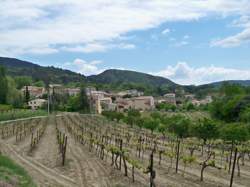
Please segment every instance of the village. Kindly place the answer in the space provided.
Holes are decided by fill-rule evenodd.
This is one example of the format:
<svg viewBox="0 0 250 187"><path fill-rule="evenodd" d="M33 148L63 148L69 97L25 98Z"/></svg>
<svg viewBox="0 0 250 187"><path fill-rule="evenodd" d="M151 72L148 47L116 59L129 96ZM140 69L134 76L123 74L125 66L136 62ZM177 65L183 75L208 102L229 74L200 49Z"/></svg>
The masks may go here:
<svg viewBox="0 0 250 187"><path fill-rule="evenodd" d="M188 103L198 107L202 105L206 105L212 102L213 100L211 95L207 95L204 99L197 99L195 95L187 93L183 90L181 95L176 96L176 93L167 93L162 96L155 97L148 95L144 95L144 93L135 89L121 91L119 92L109 92L98 90L94 87L86 87L85 90L90 106L92 113L100 114L104 111L113 111L122 112L127 111L131 109L142 111L151 111L155 109L156 105L161 104L168 104L175 107L182 106L186 103ZM48 92L44 87L30 86L24 86L21 90L24 96L28 90L30 98L28 105L32 110L38 109L47 104L48 99L45 98L45 94L49 99L47 92ZM72 88L67 88L62 85L58 84L50 84L49 87L49 95L56 93L62 95L75 96L80 93L80 87Z"/></svg>

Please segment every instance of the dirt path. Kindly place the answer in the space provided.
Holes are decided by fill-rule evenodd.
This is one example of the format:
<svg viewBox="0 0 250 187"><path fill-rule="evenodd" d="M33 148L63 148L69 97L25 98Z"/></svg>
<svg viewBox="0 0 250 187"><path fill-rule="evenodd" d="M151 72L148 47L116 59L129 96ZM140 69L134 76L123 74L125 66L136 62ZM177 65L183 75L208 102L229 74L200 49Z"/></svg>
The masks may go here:
<svg viewBox="0 0 250 187"><path fill-rule="evenodd" d="M1 151L5 154L7 155L16 162L25 168L32 177L35 182L36 183L40 186L76 186L75 182L65 176L59 174L55 171L45 166L40 163L25 156L21 155L10 145L6 143L1 143Z"/></svg>

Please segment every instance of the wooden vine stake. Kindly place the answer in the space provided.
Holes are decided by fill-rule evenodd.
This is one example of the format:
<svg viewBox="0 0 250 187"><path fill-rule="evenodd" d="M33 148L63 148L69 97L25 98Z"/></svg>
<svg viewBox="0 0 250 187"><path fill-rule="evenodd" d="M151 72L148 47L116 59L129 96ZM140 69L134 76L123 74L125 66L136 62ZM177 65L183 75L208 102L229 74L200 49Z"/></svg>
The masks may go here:
<svg viewBox="0 0 250 187"><path fill-rule="evenodd" d="M67 136L64 135L64 139L62 153L62 164L64 167L65 163L66 152L67 146Z"/></svg>
<svg viewBox="0 0 250 187"><path fill-rule="evenodd" d="M230 187L232 187L233 184L234 174L236 162L238 150L236 146L235 151L235 153L234 158L232 171L231 176L230 183Z"/></svg>

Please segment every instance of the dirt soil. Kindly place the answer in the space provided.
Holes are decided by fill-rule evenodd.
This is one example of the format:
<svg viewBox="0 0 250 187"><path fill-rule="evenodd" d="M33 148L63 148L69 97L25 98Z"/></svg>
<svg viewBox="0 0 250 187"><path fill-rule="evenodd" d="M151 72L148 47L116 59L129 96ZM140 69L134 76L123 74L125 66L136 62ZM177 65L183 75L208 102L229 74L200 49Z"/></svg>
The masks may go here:
<svg viewBox="0 0 250 187"><path fill-rule="evenodd" d="M117 187L137 186L139 187L144 185L138 182L132 183L131 179L124 176L122 172L118 171L110 166L109 162L102 161L93 153L89 153L86 147L74 141L74 139L66 132L68 136L68 148L66 154L66 162L65 166L62 166L62 160L59 151L59 149L56 138L56 133L55 118L51 118L47 121L41 121L39 125L43 125L47 122L47 127L43 136L35 149L31 152L29 151L31 135L29 135L19 143L15 143L15 137L11 137L0 141L0 149L3 154L8 156L27 170L29 174L33 179L37 186L46 187Z"/></svg>
<svg viewBox="0 0 250 187"><path fill-rule="evenodd" d="M63 121L59 118L52 117L48 119L43 119L39 122L38 127L47 123L47 127L43 136L35 149L31 152L29 151L31 135L29 135L19 143L15 143L15 137L11 137L0 141L0 151L4 154L8 156L27 170L30 175L38 186L47 187L131 187L144 187L149 186L149 176L135 169L135 182L132 184L131 169L130 167L128 172L129 176L125 177L123 172L111 167L111 158L109 157L106 159L102 160L96 156L95 152L89 152L88 147L76 142L70 133L66 129ZM156 178L155 182L157 187L224 187L229 186L229 179L230 177L225 170L219 171L213 168L208 168L204 173L204 182L200 182L200 168L197 164L187 167L183 177L183 164L180 163L180 170L178 174L174 173L174 168L169 168L170 162L167 158L163 158L161 166L158 165L158 158L156 155L155 160ZM68 145L66 155L66 161L65 166L62 166L62 161L56 137L56 122L61 125L57 127L68 136ZM245 166L241 168L241 177L238 177L236 171L235 178L234 187L246 187L250 186L250 163L247 161ZM145 157L150 156L146 152Z"/></svg>

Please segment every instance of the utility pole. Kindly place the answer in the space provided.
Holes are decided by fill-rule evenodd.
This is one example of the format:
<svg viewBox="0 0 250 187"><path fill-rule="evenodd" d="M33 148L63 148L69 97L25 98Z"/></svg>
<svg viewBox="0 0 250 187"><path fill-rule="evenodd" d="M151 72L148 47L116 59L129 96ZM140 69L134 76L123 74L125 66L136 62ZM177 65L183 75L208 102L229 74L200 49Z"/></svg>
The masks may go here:
<svg viewBox="0 0 250 187"><path fill-rule="evenodd" d="M48 105L48 109L47 107L48 113L49 116L50 112L50 97L49 86L48 84L48 89L47 93L48 97L48 103L47 101Z"/></svg>

